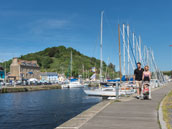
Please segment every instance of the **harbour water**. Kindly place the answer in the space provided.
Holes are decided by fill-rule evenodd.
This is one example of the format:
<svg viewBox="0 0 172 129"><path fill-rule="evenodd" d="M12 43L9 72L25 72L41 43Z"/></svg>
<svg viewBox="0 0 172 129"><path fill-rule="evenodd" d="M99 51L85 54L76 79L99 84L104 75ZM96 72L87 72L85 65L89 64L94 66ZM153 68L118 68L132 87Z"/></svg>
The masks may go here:
<svg viewBox="0 0 172 129"><path fill-rule="evenodd" d="M56 127L66 121L92 106L101 101L101 98L97 97L92 97L85 95L85 94L82 89L78 88L79 89L62 89L52 90L36 91L32 92L12 93L0 94L0 128L3 129L52 129Z"/></svg>

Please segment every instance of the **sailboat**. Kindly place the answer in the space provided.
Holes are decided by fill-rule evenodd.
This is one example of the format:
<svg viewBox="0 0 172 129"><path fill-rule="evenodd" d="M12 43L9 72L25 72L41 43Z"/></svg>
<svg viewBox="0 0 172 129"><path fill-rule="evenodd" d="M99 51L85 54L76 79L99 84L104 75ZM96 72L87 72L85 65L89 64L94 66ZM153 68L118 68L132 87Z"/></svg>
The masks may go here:
<svg viewBox="0 0 172 129"><path fill-rule="evenodd" d="M100 35L101 33L100 38L100 77L99 75L100 81L99 88L97 89L89 89L85 90L84 88L84 92L88 95L95 96L116 96L116 88L112 86L107 87L103 87L102 88L101 83L105 82L104 81L102 74L103 70L102 66L103 68L102 61L103 63L102 54L102 47L103 43L102 39L103 29L103 19L104 11L102 11L101 14L101 31ZM120 92L119 94L121 94Z"/></svg>
<svg viewBox="0 0 172 129"><path fill-rule="evenodd" d="M119 45L119 55L120 71L120 77L119 79L115 79L115 82L111 81L113 82L108 82L108 79L105 83L102 75L103 68L102 67L103 58L102 60L102 49L103 43L102 39L103 27L103 17L104 13L102 10L101 15L101 25L100 46L100 81L99 88L95 89L85 90L84 91L87 95L96 96L117 97L121 95L129 95L133 93L134 92L132 88L127 85L129 84L125 85L123 85L125 84L121 82L122 78L121 65L121 56L120 39L120 25L118 25ZM104 86L107 85L109 86Z"/></svg>
<svg viewBox="0 0 172 129"><path fill-rule="evenodd" d="M63 85L62 84L62 88L83 88L84 86L83 81L82 83L81 79L71 79L68 81L69 82ZM71 52L71 59L70 64L71 76L72 78L72 50Z"/></svg>

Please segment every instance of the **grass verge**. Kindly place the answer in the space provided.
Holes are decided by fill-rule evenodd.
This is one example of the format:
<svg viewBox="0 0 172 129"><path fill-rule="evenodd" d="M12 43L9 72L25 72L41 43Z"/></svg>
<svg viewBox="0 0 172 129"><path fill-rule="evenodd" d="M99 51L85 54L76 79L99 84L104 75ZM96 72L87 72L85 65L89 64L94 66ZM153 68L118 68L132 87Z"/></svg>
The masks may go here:
<svg viewBox="0 0 172 129"><path fill-rule="evenodd" d="M167 129L172 129L172 124L171 126L172 122L172 117L171 119L172 115L172 90L164 99L162 107L163 117L163 118L166 123Z"/></svg>

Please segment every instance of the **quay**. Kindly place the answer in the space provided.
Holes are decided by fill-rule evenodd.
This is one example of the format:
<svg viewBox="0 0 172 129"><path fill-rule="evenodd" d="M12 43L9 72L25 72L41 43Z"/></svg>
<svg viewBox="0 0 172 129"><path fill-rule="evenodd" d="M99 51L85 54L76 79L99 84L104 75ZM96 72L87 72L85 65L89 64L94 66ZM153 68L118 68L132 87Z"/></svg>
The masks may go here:
<svg viewBox="0 0 172 129"><path fill-rule="evenodd" d="M131 97L119 99L119 101L103 101L89 109L80 114L68 121L57 127L55 128L58 129L159 129L165 125L162 125L163 122L162 113L159 109L160 105L160 104L163 99L172 89L172 83L168 83L161 87L153 89L152 92L152 100L139 100L134 98L134 96L129 96Z"/></svg>
<svg viewBox="0 0 172 129"><path fill-rule="evenodd" d="M53 85L35 85L23 86L17 85L19 86L0 86L0 93L6 93L21 92L36 91L42 90L57 89L61 89L61 85L59 84L55 84ZM90 87L96 87L99 85L96 83L92 84L87 85Z"/></svg>
<svg viewBox="0 0 172 129"><path fill-rule="evenodd" d="M30 86L15 86L17 87L11 86L6 86L0 87L0 93L6 93L21 92L36 91L42 90L57 89L61 89L61 86L56 84L57 85L40 85L34 86L36 85Z"/></svg>

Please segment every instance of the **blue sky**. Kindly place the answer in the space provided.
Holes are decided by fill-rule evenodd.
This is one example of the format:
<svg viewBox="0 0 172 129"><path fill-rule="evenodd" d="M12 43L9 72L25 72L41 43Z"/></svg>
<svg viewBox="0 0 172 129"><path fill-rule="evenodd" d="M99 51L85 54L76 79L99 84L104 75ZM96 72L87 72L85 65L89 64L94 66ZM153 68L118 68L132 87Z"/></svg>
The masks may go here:
<svg viewBox="0 0 172 129"><path fill-rule="evenodd" d="M171 34L172 26L172 2L169 0L97 0L14 0L0 0L0 49L1 47L0 56L0 61L10 59L14 57L37 51L42 50L48 47L63 45L67 47L72 47L78 50L82 53L88 56L93 56L99 59L100 18L100 12L104 9L104 21L103 44L103 58L106 62L109 56L110 57L110 61L118 66L119 62L118 61L118 23L123 24L130 24L131 31L135 32L137 35L141 35L142 43L152 48L158 65L161 70L171 70L172 66L172 50L169 46L172 42L172 32Z"/></svg>

